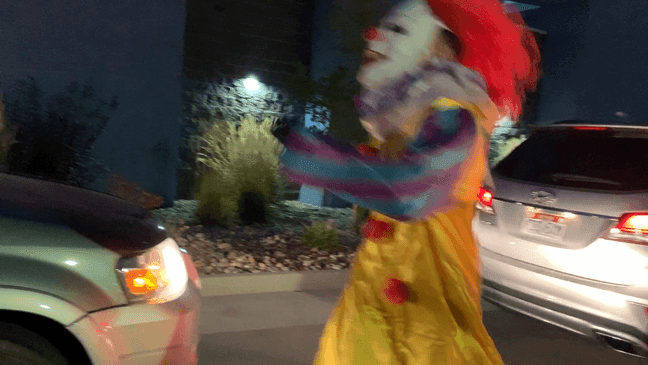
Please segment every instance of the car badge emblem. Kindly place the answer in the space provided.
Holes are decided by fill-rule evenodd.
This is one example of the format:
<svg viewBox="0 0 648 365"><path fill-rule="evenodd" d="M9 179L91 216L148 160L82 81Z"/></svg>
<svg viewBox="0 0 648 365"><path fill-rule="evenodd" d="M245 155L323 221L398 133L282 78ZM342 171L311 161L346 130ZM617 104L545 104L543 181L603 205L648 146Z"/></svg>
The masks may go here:
<svg viewBox="0 0 648 365"><path fill-rule="evenodd" d="M551 205L555 204L557 200L555 197L555 195L549 192L545 191L535 191L531 193L531 196L534 202L539 204L546 205Z"/></svg>

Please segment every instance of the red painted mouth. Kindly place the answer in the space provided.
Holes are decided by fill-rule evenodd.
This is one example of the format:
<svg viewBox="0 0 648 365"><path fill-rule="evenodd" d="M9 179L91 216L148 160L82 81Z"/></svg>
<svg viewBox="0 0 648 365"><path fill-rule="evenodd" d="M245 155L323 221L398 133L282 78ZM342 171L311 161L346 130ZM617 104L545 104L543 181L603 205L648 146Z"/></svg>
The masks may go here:
<svg viewBox="0 0 648 365"><path fill-rule="evenodd" d="M373 63L377 61L379 61L383 60L387 58L386 56L380 53L371 50L365 49L362 60L361 64L363 67Z"/></svg>

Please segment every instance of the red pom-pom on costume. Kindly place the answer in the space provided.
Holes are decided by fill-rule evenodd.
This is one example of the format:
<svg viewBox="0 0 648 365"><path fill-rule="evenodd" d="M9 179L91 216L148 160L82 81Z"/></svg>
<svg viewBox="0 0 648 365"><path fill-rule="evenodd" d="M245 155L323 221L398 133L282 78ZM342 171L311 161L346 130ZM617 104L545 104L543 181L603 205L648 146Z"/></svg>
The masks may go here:
<svg viewBox="0 0 648 365"><path fill-rule="evenodd" d="M369 219L364 227L363 236L366 239L374 240L376 241L389 238L393 236L394 232L394 228L393 224L386 222L380 221L373 219Z"/></svg>
<svg viewBox="0 0 648 365"><path fill-rule="evenodd" d="M526 28L519 12L514 11L507 14L499 0L427 0L434 14L443 21L459 39L461 46L458 60L462 65L480 72L486 80L489 95L502 112L509 110L513 119L519 118L526 92L535 90L538 76L539 50L533 34Z"/></svg>
<svg viewBox="0 0 648 365"><path fill-rule="evenodd" d="M356 148L361 155L365 157L373 157L377 158L379 155L379 150L367 144L361 144L357 146L356 147Z"/></svg>
<svg viewBox="0 0 648 365"><path fill-rule="evenodd" d="M410 298L410 294L408 286L402 281L398 279L394 278L389 278L386 283L386 287L384 291L385 295L390 303L395 305L399 305L405 303Z"/></svg>

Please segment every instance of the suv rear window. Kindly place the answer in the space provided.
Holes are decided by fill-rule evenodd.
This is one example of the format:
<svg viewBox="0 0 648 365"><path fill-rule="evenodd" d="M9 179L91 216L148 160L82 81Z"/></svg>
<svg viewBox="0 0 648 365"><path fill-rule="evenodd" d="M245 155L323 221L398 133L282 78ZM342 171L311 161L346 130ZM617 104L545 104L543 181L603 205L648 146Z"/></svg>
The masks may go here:
<svg viewBox="0 0 648 365"><path fill-rule="evenodd" d="M497 165L493 169L494 173L506 178L570 188L579 188L612 191L625 191L648 190L648 134L644 132L614 131L596 131L565 129L540 130L533 134Z"/></svg>

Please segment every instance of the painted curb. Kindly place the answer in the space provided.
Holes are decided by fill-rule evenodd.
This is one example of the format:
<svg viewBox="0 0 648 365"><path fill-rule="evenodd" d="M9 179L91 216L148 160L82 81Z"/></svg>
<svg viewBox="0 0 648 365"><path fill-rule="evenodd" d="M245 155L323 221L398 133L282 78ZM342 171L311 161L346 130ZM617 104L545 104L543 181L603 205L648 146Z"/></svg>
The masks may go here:
<svg viewBox="0 0 648 365"><path fill-rule="evenodd" d="M200 276L202 286L201 293L202 296L220 296L259 293L265 293L289 291L309 291L333 289L342 289L347 281L349 274L349 270L330 270L295 272L265 273L243 274L226 274L211 276Z"/></svg>

